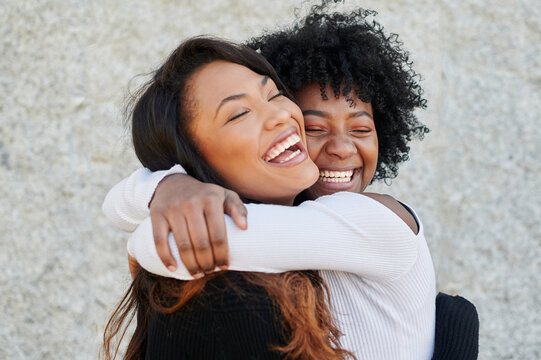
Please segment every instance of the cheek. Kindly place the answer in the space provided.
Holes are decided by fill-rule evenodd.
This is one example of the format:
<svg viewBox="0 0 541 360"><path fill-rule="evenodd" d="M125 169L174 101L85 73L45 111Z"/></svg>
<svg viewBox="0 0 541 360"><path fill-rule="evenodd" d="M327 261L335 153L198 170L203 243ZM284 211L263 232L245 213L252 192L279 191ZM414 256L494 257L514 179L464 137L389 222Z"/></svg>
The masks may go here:
<svg viewBox="0 0 541 360"><path fill-rule="evenodd" d="M307 150L310 158L317 166L317 162L319 155L320 155L323 148L324 142L318 138L311 137L307 136Z"/></svg>
<svg viewBox="0 0 541 360"><path fill-rule="evenodd" d="M377 138L373 139L372 140L368 146L367 151L367 157L371 158L370 159L370 162L374 164L372 165L375 167L377 163L379 150Z"/></svg>
<svg viewBox="0 0 541 360"><path fill-rule="evenodd" d="M365 138L360 140L357 144L357 148L362 157L365 169L371 172L375 171L377 164L378 158L378 154L379 150L377 137L373 137Z"/></svg>
<svg viewBox="0 0 541 360"><path fill-rule="evenodd" d="M358 192L363 192L373 179L377 165L378 157L378 145L377 138L365 138L357 142L357 149L362 159L363 165L363 172L361 183L360 181Z"/></svg>
<svg viewBox="0 0 541 360"><path fill-rule="evenodd" d="M233 184L239 181L239 177L245 176L251 166L250 160L255 156L253 152L258 151L254 146L252 138L250 142L236 134L219 133L212 137L207 138L205 142L201 145L201 150L205 158L211 167L222 176L227 183ZM235 139L233 142L231 139Z"/></svg>

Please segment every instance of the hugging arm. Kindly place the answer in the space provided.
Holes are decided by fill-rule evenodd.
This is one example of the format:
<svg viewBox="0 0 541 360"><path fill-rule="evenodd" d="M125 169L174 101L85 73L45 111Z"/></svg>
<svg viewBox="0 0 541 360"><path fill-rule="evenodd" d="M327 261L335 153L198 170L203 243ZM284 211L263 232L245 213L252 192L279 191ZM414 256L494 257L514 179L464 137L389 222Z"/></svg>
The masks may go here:
<svg viewBox="0 0 541 360"><path fill-rule="evenodd" d="M276 272L307 269L324 269L349 271L374 279L393 278L409 268L416 254L415 238L410 229L390 210L376 201L359 194L338 194L302 204L298 207L287 207L272 205L248 205L250 229L244 232L235 227L229 217L223 217L223 207L214 205L220 211L222 224L227 224L226 238L232 239L230 246L232 269L239 270ZM192 278L186 272L186 267L191 274L199 273L201 268L191 250L185 248L192 246L186 237L182 238L175 234L174 215L169 214L167 220L172 226L174 237L170 234L160 247L157 240L154 245L156 214L147 208L159 182L161 187L155 196L172 197L173 191L180 192L175 187L180 185L171 180L182 178L194 180L187 176L174 175L160 182L165 176L184 172L178 165L169 170L152 173L145 169L140 169L112 189L107 196L102 209L115 225L128 224L120 227L131 231L136 223L144 222L131 237L128 246L129 254L136 257L143 267L158 274L186 279ZM158 260L165 259L159 251L165 249L173 251L177 264L185 263L175 273ZM164 212L178 212L169 206ZM200 186L216 186L199 182ZM189 193L183 185L182 194ZM158 204L160 199L151 202ZM147 218L150 212L152 220Z"/></svg>
<svg viewBox="0 0 541 360"><path fill-rule="evenodd" d="M178 164L167 170L152 172L148 169L144 168L140 168L114 186L108 193L102 205L102 210L115 227L124 231L131 232L150 214L149 205L156 189L159 183L166 177L173 174L185 174L184 169Z"/></svg>
<svg viewBox="0 0 541 360"><path fill-rule="evenodd" d="M216 185L202 183L185 174L184 169L178 164L168 170L152 172L144 168L139 169L113 187L106 196L102 208L105 214L117 228L131 232L150 214L154 239L158 254L163 263L173 272L176 268L176 262L171 253L167 240L168 234L172 231L178 247L182 249L180 254L183 262L190 269L192 274L211 271L216 267L225 268L229 262L227 236L223 214L229 214L241 229L246 229L246 208L236 193Z"/></svg>
<svg viewBox="0 0 541 360"><path fill-rule="evenodd" d="M384 205L364 195L344 192L320 198L315 201L308 201L296 207L261 204L247 204L249 229L243 231L237 228L231 219L226 216L227 235L229 239L230 270L268 272L272 273L308 269L337 270L351 272L373 281L392 281L408 271L417 257L417 237L401 219ZM155 274L187 280L193 278L181 262L173 237L169 235L169 241L173 254L179 265L175 272L169 271L163 264L157 254L152 237L152 226L150 218L146 218L132 234L128 242L128 251L131 256L135 257L142 267Z"/></svg>

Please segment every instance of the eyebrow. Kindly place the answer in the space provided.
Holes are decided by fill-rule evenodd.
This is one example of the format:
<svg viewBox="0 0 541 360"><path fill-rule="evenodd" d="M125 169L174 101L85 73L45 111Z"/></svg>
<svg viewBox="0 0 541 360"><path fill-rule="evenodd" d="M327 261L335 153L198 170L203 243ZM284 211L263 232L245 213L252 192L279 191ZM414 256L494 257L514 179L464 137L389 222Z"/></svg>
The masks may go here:
<svg viewBox="0 0 541 360"><path fill-rule="evenodd" d="M306 110L302 112L304 116L311 115L325 118L329 119L332 117L330 113L324 111L316 110ZM355 112L348 114L347 118L352 118L366 116L370 118L371 119L373 119L372 115L365 111L357 111L359 112Z"/></svg>
<svg viewBox="0 0 541 360"><path fill-rule="evenodd" d="M246 97L246 94L242 93L241 94L237 94L229 96L223 99L222 100L219 105L216 111L216 112L214 117L215 119L221 107L224 105L228 102L240 99ZM269 80L269 76L265 75L262 80L260 84L261 86L265 86Z"/></svg>

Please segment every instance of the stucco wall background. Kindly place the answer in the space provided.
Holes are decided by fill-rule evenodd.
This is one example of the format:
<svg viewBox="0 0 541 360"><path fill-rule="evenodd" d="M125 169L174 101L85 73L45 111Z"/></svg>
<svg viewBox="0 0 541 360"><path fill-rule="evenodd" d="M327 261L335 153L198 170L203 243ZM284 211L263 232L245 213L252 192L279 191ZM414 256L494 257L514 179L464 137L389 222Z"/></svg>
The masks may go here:
<svg viewBox="0 0 541 360"><path fill-rule="evenodd" d="M107 318L129 283L125 249L126 234L112 228L101 213L100 205L108 189L138 166L122 124L121 105L130 80L137 74L150 71L187 36L204 33L240 40L294 20L293 10L301 1L166 1L29 1L7 0L0 5L0 261L0 359L96 359ZM412 0L380 1L346 1L347 5L378 9L378 20L391 32L399 33L423 78L429 108L418 115L432 130L422 143L414 143L410 159L390 187L379 183L372 190L390 193L413 206L423 219L441 290L461 294L476 304L481 318L480 359L541 359L541 220L540 162L541 8L536 0L510 1L466 0Z"/></svg>

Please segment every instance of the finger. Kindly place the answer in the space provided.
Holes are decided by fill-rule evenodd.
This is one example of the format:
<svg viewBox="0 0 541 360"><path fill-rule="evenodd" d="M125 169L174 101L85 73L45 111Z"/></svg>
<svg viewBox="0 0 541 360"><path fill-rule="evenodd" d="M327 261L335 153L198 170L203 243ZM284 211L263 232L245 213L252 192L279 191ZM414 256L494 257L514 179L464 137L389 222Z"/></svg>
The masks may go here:
<svg viewBox="0 0 541 360"><path fill-rule="evenodd" d="M154 240L156 248L158 255L165 266L171 271L175 271L177 267L176 261L172 255L168 243L168 237L170 230L169 221L159 213L151 212L151 220L153 232Z"/></svg>
<svg viewBox="0 0 541 360"><path fill-rule="evenodd" d="M214 270L215 266L213 254L211 248L207 227L203 211L199 211L195 210L186 215L186 222L189 235L194 251L196 260L200 268L205 272L211 272Z"/></svg>
<svg viewBox="0 0 541 360"><path fill-rule="evenodd" d="M221 202L217 202L206 211L205 212L205 218L215 265L224 271L229 265L229 249L225 221Z"/></svg>
<svg viewBox="0 0 541 360"><path fill-rule="evenodd" d="M237 193L229 190L225 190L224 208L224 212L230 216L231 216L237 226L241 229L246 230L247 228L247 210L244 204L240 198Z"/></svg>
<svg viewBox="0 0 541 360"><path fill-rule="evenodd" d="M194 250L187 228L186 220L183 216L177 215L172 217L171 225L174 238L179 251L180 258L186 268L191 275L197 278L202 277L203 271L196 260Z"/></svg>
<svg viewBox="0 0 541 360"><path fill-rule="evenodd" d="M129 269L132 279L135 279L141 267L135 258L129 255L128 254L128 259Z"/></svg>

